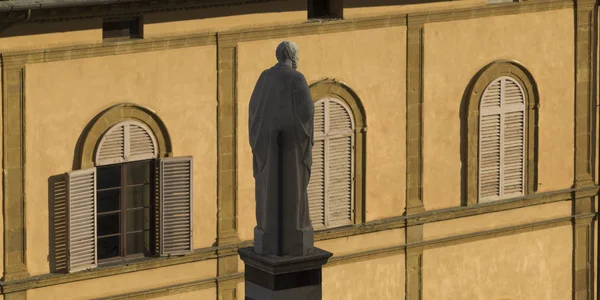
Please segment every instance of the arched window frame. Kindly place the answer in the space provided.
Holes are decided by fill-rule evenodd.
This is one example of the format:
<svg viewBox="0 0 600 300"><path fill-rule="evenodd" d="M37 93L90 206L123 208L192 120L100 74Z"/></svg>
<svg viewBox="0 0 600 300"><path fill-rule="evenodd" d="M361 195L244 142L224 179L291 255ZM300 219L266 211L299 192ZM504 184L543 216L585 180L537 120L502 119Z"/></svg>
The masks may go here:
<svg viewBox="0 0 600 300"><path fill-rule="evenodd" d="M155 232L152 236L156 238L152 252L161 256L186 254L193 251L193 173L194 165L192 156L172 157L170 138L165 126L155 113L149 109L130 103L122 103L106 109L94 118L86 127L77 144L76 157L72 171L66 173L66 205L67 225L65 230L67 254L66 268L69 273L98 267L98 257L97 194L98 190L97 167L102 168L124 167L131 163L151 163L149 176L156 178L157 182L151 182L150 204L157 213L151 218L157 218L150 230ZM108 161L99 162L95 159L107 135L113 130L132 124L138 127L136 133L148 133L153 148L151 153L143 152L127 157L124 150L121 157ZM181 227L181 214L189 214L188 223ZM123 184L127 187L127 181L122 179L119 188L123 191ZM114 258L108 258L103 262L112 262ZM132 233L124 230L120 235ZM121 204L121 209L126 209L127 205ZM117 211L110 211L103 214L112 214ZM124 135L124 144L128 139ZM114 188L110 187L103 190L111 190ZM120 196L119 202L125 199ZM123 150L129 146L123 145ZM132 259L128 255L125 259ZM77 242L71 243L72 239Z"/></svg>
<svg viewBox="0 0 600 300"><path fill-rule="evenodd" d="M480 203L479 198L479 133L480 105L483 93L489 84L500 77L506 76L517 82L523 91L525 98L525 157L524 196L535 193L537 189L538 126L539 100L537 86L530 72L517 62L508 60L499 60L488 65L479 71L473 78L466 89L461 110L461 157L463 174L462 179L462 205L471 205Z"/></svg>
<svg viewBox="0 0 600 300"><path fill-rule="evenodd" d="M365 222L365 185L366 141L367 124L365 112L360 99L353 90L348 87L345 83L332 79L327 78L322 80L315 82L310 85L310 90L313 101L317 101L326 98L331 98L343 104L350 113L354 128L353 130L354 134L353 144L354 148L353 155L353 171L354 175L353 198L353 224L360 224Z"/></svg>

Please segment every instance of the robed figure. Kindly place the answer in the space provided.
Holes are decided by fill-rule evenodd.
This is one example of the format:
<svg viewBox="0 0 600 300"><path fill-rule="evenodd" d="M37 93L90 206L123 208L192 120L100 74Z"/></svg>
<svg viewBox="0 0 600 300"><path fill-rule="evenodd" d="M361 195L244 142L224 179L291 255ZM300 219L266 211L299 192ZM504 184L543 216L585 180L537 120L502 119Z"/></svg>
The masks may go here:
<svg viewBox="0 0 600 300"><path fill-rule="evenodd" d="M254 251L259 254L283 256L287 255L298 256L305 255L313 249L313 230L309 214L307 190L312 162L314 106L306 79L296 68L298 63L298 47L293 43L285 40L276 49L277 64L261 73L251 97L249 107L249 138L253 156L253 173L255 180L255 192L257 225L254 231Z"/></svg>

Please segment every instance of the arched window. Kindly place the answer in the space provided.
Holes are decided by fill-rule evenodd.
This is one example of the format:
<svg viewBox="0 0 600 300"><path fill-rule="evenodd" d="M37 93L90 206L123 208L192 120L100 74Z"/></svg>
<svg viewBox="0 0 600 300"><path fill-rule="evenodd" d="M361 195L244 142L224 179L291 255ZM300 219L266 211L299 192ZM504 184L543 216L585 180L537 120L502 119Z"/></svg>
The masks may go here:
<svg viewBox="0 0 600 300"><path fill-rule="evenodd" d="M87 136L88 139L98 138L93 155L84 153L84 157L94 158L93 167L67 173L68 257L68 268L70 272L97 267L97 263L119 261L158 254L180 254L192 251L192 179L193 162L191 157L167 158L159 150L168 148L157 142L156 136L151 128L165 128L155 121L147 124L135 119L127 119L114 124L115 117L134 113L147 120L159 120L153 115L143 115L148 111L129 105L113 107L96 120ZM164 130L159 133L160 140L167 144L168 136ZM106 126L112 119L114 125ZM86 140L84 145L95 142Z"/></svg>
<svg viewBox="0 0 600 300"><path fill-rule="evenodd" d="M517 197L524 195L525 163L525 95L519 83L506 75L496 79L487 86L482 96L480 107L479 146L479 196L480 202L487 202L505 198Z"/></svg>
<svg viewBox="0 0 600 300"><path fill-rule="evenodd" d="M489 202L533 194L537 189L537 127L539 100L536 84L531 74L517 62L505 60L499 60L484 67L474 76L465 92L461 112L461 139L464 146L461 150L463 199L463 205Z"/></svg>
<svg viewBox="0 0 600 300"><path fill-rule="evenodd" d="M354 169L353 165L354 149L354 123L347 106L339 100L331 98L324 98L315 102L314 138L315 142L313 149L313 165L310 182L308 188L309 202L311 219L315 228L329 228L353 224L353 203Z"/></svg>
<svg viewBox="0 0 600 300"><path fill-rule="evenodd" d="M334 79L324 79L310 85L310 91L315 105L314 136L315 143L313 147L311 176L308 187L308 192L310 215L315 231L355 224L364 222L364 209L365 205L364 186L366 118L363 106L359 98L347 85Z"/></svg>

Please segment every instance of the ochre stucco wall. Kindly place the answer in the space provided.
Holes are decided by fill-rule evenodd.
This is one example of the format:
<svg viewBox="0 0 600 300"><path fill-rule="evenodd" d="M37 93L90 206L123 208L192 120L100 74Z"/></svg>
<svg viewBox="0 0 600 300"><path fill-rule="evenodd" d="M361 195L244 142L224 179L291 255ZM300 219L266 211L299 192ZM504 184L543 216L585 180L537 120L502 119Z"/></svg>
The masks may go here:
<svg viewBox="0 0 600 300"><path fill-rule="evenodd" d="M563 217L567 217L571 215L572 205L571 201L564 201L534 206L510 210L459 218L443 221L424 224L424 240L428 240L484 231L500 228L538 222L546 220L550 220Z"/></svg>
<svg viewBox="0 0 600 300"><path fill-rule="evenodd" d="M0 35L0 53L4 52L33 49L50 48L73 45L96 43L102 42L102 23L101 19L82 19L56 23L48 22L41 25L38 23L27 23L15 26L8 29ZM40 33L40 29L45 30Z"/></svg>
<svg viewBox="0 0 600 300"><path fill-rule="evenodd" d="M571 299L572 249L572 227L568 225L554 228L444 247L423 251L423 299L467 299L478 300L501 299L537 299L558 300Z"/></svg>
<svg viewBox="0 0 600 300"><path fill-rule="evenodd" d="M540 101L539 120L539 192L569 188L573 181L573 110L574 84L573 63L574 47L573 12L569 9L554 11L425 24L424 45L424 87L423 196L426 209L433 210L460 205L461 168L460 153L460 114L461 100L469 82L480 69L495 60L510 59L518 61L530 71L538 85Z"/></svg>
<svg viewBox="0 0 600 300"><path fill-rule="evenodd" d="M215 47L208 46L173 50L35 64L26 66L26 80L27 114L26 153L27 157L26 176L27 210L26 214L28 267L31 276L49 272L48 253L48 178L72 170L76 143L88 123L103 110L118 103L131 102L153 109L166 126L171 138L174 156L194 156L194 248L209 247L214 243L216 228L216 98Z"/></svg>
<svg viewBox="0 0 600 300"><path fill-rule="evenodd" d="M363 103L367 116L367 126L366 215L369 220L401 215L404 209L405 185L405 55L406 27L391 27L387 28L318 35L292 37L287 38L299 45L300 62L298 70L304 74L310 84L326 77L334 78L345 83L354 90ZM248 142L247 116L249 99L260 73L276 63L275 50L282 39L240 43L238 53L238 161L239 233L242 240L252 239L255 224L254 205L254 181L252 174L251 152ZM387 47L372 47L384 43Z"/></svg>
<svg viewBox="0 0 600 300"><path fill-rule="evenodd" d="M353 300L376 299L404 299L405 289L405 260L404 255L395 255L392 256L364 261L333 266L324 268L322 272L323 279L323 300Z"/></svg>
<svg viewBox="0 0 600 300"><path fill-rule="evenodd" d="M119 275L98 278L90 280L79 281L63 284L28 290L27 293L28 299L61 300L83 300L118 295L132 292L143 291L160 287L191 282L214 277L216 274L216 260L209 260L207 261L196 262L123 274ZM209 295L215 295L214 288L213 293ZM177 298L167 298L170 299L179 299Z"/></svg>
<svg viewBox="0 0 600 300"><path fill-rule="evenodd" d="M386 248L405 244L405 231L404 227L399 229L389 230L365 234L350 236L342 238L333 239L316 242L315 246L330 252L337 256L377 249Z"/></svg>

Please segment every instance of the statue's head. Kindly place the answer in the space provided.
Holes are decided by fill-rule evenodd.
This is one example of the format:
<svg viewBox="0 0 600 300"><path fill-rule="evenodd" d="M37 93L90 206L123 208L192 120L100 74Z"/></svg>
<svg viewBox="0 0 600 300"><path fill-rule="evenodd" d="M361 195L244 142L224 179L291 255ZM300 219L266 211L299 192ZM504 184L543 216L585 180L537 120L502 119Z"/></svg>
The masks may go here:
<svg viewBox="0 0 600 300"><path fill-rule="evenodd" d="M295 70L297 67L299 59L298 52L298 46L294 43L290 41L282 41L278 46L276 50L276 54L277 60L281 63L290 64Z"/></svg>

